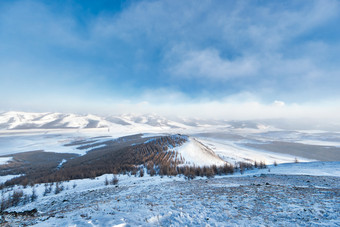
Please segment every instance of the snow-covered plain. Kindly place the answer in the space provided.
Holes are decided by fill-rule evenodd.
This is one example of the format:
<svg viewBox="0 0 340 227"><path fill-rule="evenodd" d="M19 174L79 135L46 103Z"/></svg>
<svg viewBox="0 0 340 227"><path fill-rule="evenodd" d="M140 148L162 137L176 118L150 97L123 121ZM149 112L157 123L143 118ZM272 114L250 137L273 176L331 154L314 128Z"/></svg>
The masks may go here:
<svg viewBox="0 0 340 227"><path fill-rule="evenodd" d="M263 150L255 149L250 149L241 145L236 142L217 139L205 138L200 138L199 141L200 141L214 151L218 155L223 159L228 162L233 164L237 162L249 162L254 163L255 161L260 162L264 162L267 164L274 164L274 162L279 163L293 163L296 159L300 162L305 162L316 161L313 160L282 153L282 154L275 153Z"/></svg>
<svg viewBox="0 0 340 227"><path fill-rule="evenodd" d="M14 134L0 134L0 155L8 155L21 152L31 151L38 150L42 150L47 152L68 153L75 153L80 155L84 155L89 149L80 150L73 146L63 146L66 144L77 141L86 140L92 140L91 137L98 135L108 135L102 131L104 130L95 130L98 132L94 132L94 130L85 130L85 132L81 132L73 130L59 130L55 131L51 131L37 132L31 132L28 134L20 134L22 133ZM96 138L94 142L98 142L108 140L105 136L101 138ZM111 140L113 138L110 136Z"/></svg>

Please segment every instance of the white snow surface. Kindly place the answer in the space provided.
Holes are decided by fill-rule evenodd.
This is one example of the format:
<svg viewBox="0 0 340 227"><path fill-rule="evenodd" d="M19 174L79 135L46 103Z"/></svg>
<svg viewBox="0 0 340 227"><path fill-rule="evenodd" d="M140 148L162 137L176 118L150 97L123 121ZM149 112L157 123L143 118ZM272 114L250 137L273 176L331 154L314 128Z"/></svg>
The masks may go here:
<svg viewBox="0 0 340 227"><path fill-rule="evenodd" d="M226 163L222 159L212 152L209 148L205 146L195 138L191 138L189 137L187 142L180 146L175 149L184 159L186 165L207 166L215 165L218 166L224 165Z"/></svg>
<svg viewBox="0 0 340 227"><path fill-rule="evenodd" d="M118 176L118 186L104 184L105 178L111 179L114 175L108 174L92 179L73 180L61 183L65 189L59 194L50 193L43 197L44 184L39 184L34 187L38 197L37 201L28 204L10 208L8 211L22 211L38 208L38 217L25 219L5 217L13 226L25 224L37 226L155 226L259 226L263 225L274 226L289 226L309 224L313 225L336 226L340 224L339 213L340 206L338 202L339 178L311 177L307 175L340 177L340 162L312 162L310 163L298 163L270 166L270 173L267 169L246 171L244 175L239 174L217 177L213 179L199 178L186 182L183 177L167 177L151 176L138 177L123 175ZM23 188L15 185L14 190L19 188L27 194L32 194L32 187ZM5 196L12 192L4 192ZM294 176L290 174L298 174L301 176Z"/></svg>
<svg viewBox="0 0 340 227"><path fill-rule="evenodd" d="M294 142L296 142L309 145L327 146L329 146L340 147L340 141L331 141L315 140L297 140Z"/></svg>
<svg viewBox="0 0 340 227"><path fill-rule="evenodd" d="M0 157L0 165L2 165L6 164L12 160L14 158L10 157Z"/></svg>
<svg viewBox="0 0 340 227"><path fill-rule="evenodd" d="M1 149L0 151L0 155L6 155L23 152L38 150L43 150L47 152L68 153L73 153L81 155L87 154L85 153L92 148L80 150L76 148L79 146L64 146L64 145L73 141L90 139L88 138L92 136L91 132L87 134L80 133L82 132L63 130L65 131L55 131L44 131L32 132L28 134L6 134L0 135L0 145ZM96 142L108 140L106 138L98 138Z"/></svg>
<svg viewBox="0 0 340 227"><path fill-rule="evenodd" d="M313 160L281 153L276 153L263 150L255 149L251 149L241 146L236 143L232 141L218 139L208 138L199 138L199 140L212 150L224 160L232 164L236 162L249 162L254 163L255 161L260 162L264 162L267 164L273 164L274 162L278 163L291 163L295 162L296 157L300 162L310 162L316 160Z"/></svg>
<svg viewBox="0 0 340 227"><path fill-rule="evenodd" d="M21 176L23 175L7 175L5 176L0 176L0 184L3 183L4 183L9 180L17 177Z"/></svg>
<svg viewBox="0 0 340 227"><path fill-rule="evenodd" d="M264 174L289 175L298 175L321 176L329 176L340 177L340 162L320 162L315 162L292 163L286 163L280 164L276 166L270 165L265 169L259 169L249 170L244 173L243 176L251 176L255 175ZM238 173L232 176L236 176L234 177L242 176L240 173Z"/></svg>
<svg viewBox="0 0 340 227"><path fill-rule="evenodd" d="M62 159L62 160L58 165L57 167L58 169L62 167L63 164L67 162L67 160L66 159Z"/></svg>

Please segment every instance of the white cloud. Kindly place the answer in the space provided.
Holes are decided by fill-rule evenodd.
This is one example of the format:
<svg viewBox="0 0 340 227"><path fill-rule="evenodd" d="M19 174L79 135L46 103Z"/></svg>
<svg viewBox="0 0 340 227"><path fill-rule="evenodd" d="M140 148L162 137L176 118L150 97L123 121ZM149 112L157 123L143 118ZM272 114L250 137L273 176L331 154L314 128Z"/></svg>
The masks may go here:
<svg viewBox="0 0 340 227"><path fill-rule="evenodd" d="M201 102L158 103L153 103L145 102L136 104L134 103L124 103L116 104L117 110L122 111L119 113L127 113L127 112L144 114L147 113L155 113L167 116L178 116L196 118L218 119L229 120L243 120L266 119L280 119L278 118L287 119L326 119L330 122L340 122L340 117L339 105L336 106L325 103L319 103L311 105L307 103L301 104L288 104L282 105L282 101L278 105L266 104L258 102L234 102L212 101L205 101Z"/></svg>
<svg viewBox="0 0 340 227"><path fill-rule="evenodd" d="M130 99L123 99L119 97L108 99L73 97L63 94L56 96L44 95L43 99L30 99L23 103L20 102L13 97L9 100L5 99L0 99L0 105L3 110L16 110L46 112L71 112L76 113L111 114L124 114L128 113L143 114L154 113L165 116L175 116L193 118L199 118L229 120L279 119L313 119L317 120L322 119L329 122L336 123L340 123L340 99L326 100L317 102L291 103L287 103L277 100L271 103L265 103L255 95L247 92L221 98L220 100L213 100L208 98L199 100L195 99L191 99L184 94L170 89L163 88L154 92L150 91L140 94L138 98ZM41 102L46 103L41 107Z"/></svg>
<svg viewBox="0 0 340 227"><path fill-rule="evenodd" d="M224 59L221 57L216 49L207 49L200 51L187 51L183 50L181 54L175 53L175 54L177 61L175 65L171 66L169 70L171 74L182 77L197 77L204 78L219 79L226 80L231 78L248 76L257 74L258 66L258 62L254 59L250 57L233 59L233 60Z"/></svg>
<svg viewBox="0 0 340 227"><path fill-rule="evenodd" d="M317 102L287 103L277 100L271 103L265 103L255 95L250 93L241 93L237 95L228 96L224 97L219 100L204 99L198 100L193 100L181 93L168 89L164 88L155 92L149 91L140 95L139 100L131 100L122 102L118 99L109 101L106 105L112 107L110 113L138 113L140 114L155 113L165 116L180 116L184 117L231 120L277 119L313 119L317 120L321 119L325 119L330 122L340 122L340 99L325 100ZM102 109L105 113L105 108Z"/></svg>
<svg viewBox="0 0 340 227"><path fill-rule="evenodd" d="M278 107L284 107L285 105L286 104L282 101L275 100L273 103L273 106Z"/></svg>

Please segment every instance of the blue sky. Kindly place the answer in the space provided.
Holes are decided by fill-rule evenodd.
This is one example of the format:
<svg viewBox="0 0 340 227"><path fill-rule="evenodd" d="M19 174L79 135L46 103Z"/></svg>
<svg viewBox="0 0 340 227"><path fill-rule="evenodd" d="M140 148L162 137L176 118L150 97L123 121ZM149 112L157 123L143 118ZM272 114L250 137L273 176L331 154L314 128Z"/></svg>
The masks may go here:
<svg viewBox="0 0 340 227"><path fill-rule="evenodd" d="M0 110L49 111L68 112L115 113L132 112L187 115L191 116L198 115L216 117L240 117L244 118L309 116L330 117L340 115L340 1L332 0L309 1L182 1L178 0L148 1L15 1L0 1Z"/></svg>

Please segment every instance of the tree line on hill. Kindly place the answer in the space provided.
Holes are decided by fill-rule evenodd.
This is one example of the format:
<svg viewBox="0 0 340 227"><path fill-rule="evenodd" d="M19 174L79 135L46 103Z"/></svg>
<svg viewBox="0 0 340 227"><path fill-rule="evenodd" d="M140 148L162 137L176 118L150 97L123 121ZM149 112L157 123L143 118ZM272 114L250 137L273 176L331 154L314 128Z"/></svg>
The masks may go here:
<svg viewBox="0 0 340 227"><path fill-rule="evenodd" d="M248 163L238 163L233 165L226 162L223 166L192 166L184 165L185 159L174 149L187 141L187 137L180 135L173 135L171 136L163 136L150 139L143 143L120 146L108 146L95 149L83 156L75 157L71 158L59 168L37 168L27 172L22 176L7 181L2 187L19 184L24 185L33 185L37 183L44 183L66 181L74 179L93 178L109 173L120 174L144 175L144 168L151 177L155 175L166 176L184 175L188 179L192 179L198 176L203 176L212 177L215 175L230 174L238 170L242 172L247 169L254 168L254 166L262 168L265 167L265 163L255 163L255 165Z"/></svg>

